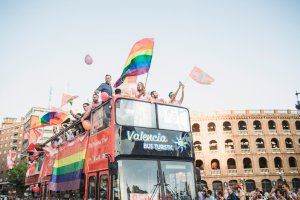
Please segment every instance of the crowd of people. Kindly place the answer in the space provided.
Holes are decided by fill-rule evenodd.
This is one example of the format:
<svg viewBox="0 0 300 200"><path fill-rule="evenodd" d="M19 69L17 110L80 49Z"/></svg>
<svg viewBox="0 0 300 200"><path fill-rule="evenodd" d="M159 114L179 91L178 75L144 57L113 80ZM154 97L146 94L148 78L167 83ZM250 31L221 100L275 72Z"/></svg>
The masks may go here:
<svg viewBox="0 0 300 200"><path fill-rule="evenodd" d="M270 192L264 192L257 188L253 191L248 193L244 191L243 186L243 184L239 184L235 189L235 190L230 186L226 187L225 190L221 190L214 193L206 187L202 187L204 188L198 192L199 200L300 200L300 189L296 191L291 190L288 184L284 183L285 184L280 184L275 187L272 188Z"/></svg>
<svg viewBox="0 0 300 200"><path fill-rule="evenodd" d="M70 126L77 121L81 121L81 123L65 132L65 133L56 138L53 142L55 146L59 146L65 142L63 141L69 141L73 140L76 136L81 134L85 132L85 130L81 124L86 120L90 121L91 114L92 110L99 106L104 101L115 95L116 96L121 96L139 99L151 102L152 103L167 103L176 105L180 106L183 102L184 96L184 86L180 81L178 87L175 92L170 92L168 101L162 98L159 98L158 92L154 90L148 94L145 87L144 83L138 82L135 90L131 89L123 88L124 89L117 88L113 91L111 82L112 80L111 75L107 74L105 77L105 82L100 84L100 86L95 90L93 94L91 103L83 103L83 113L76 113L72 110L70 110L70 115L74 118L73 120L69 119L64 122L59 126L53 128L53 133L56 134ZM181 96L179 100L177 100L177 97L180 90L181 90ZM103 94L108 98L106 99L100 98L99 96Z"/></svg>

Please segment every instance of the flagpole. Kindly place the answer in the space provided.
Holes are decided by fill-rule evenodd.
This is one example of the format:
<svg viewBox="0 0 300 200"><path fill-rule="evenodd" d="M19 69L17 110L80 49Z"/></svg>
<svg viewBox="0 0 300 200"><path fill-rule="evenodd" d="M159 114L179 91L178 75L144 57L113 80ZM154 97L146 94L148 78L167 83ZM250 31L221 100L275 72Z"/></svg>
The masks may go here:
<svg viewBox="0 0 300 200"><path fill-rule="evenodd" d="M149 71L148 71L145 82L145 91L146 89L148 79Z"/></svg>

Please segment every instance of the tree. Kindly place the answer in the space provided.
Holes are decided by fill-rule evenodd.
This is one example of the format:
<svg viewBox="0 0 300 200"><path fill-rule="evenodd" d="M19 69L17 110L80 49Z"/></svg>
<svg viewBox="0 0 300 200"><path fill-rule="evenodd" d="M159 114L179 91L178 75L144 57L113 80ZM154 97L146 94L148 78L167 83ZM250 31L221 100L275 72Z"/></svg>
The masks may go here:
<svg viewBox="0 0 300 200"><path fill-rule="evenodd" d="M8 170L8 180L13 186L16 190L19 197L22 197L24 193L25 189L25 179L27 168L27 164L23 162L21 162L13 167L12 169Z"/></svg>

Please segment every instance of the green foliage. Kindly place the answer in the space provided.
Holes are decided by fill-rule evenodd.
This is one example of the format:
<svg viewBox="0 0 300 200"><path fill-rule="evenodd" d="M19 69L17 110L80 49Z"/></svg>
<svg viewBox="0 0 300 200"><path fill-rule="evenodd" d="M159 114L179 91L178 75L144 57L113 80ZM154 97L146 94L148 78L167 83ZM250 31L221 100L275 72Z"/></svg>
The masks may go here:
<svg viewBox="0 0 300 200"><path fill-rule="evenodd" d="M21 162L13 167L12 169L8 170L8 183L9 181L12 185L13 183L13 188L15 188L19 197L22 197L24 193L25 189L25 179L27 168L27 164L23 162Z"/></svg>

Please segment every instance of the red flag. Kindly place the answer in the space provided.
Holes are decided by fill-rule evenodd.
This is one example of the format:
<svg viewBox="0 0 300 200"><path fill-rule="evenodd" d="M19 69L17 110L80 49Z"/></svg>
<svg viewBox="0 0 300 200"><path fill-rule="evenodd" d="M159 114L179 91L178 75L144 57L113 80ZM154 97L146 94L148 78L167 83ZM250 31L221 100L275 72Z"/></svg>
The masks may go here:
<svg viewBox="0 0 300 200"><path fill-rule="evenodd" d="M26 149L26 151L36 151L35 146L33 143L30 143Z"/></svg>
<svg viewBox="0 0 300 200"><path fill-rule="evenodd" d="M78 96L76 95L72 96L74 95L71 95L63 93L61 105L61 107L68 103L70 103L72 105L74 99L78 98Z"/></svg>
<svg viewBox="0 0 300 200"><path fill-rule="evenodd" d="M198 67L194 67L192 71L189 76L194 80L199 83L202 84L212 84L210 83L214 82L214 80L211 76L206 73L201 69Z"/></svg>

